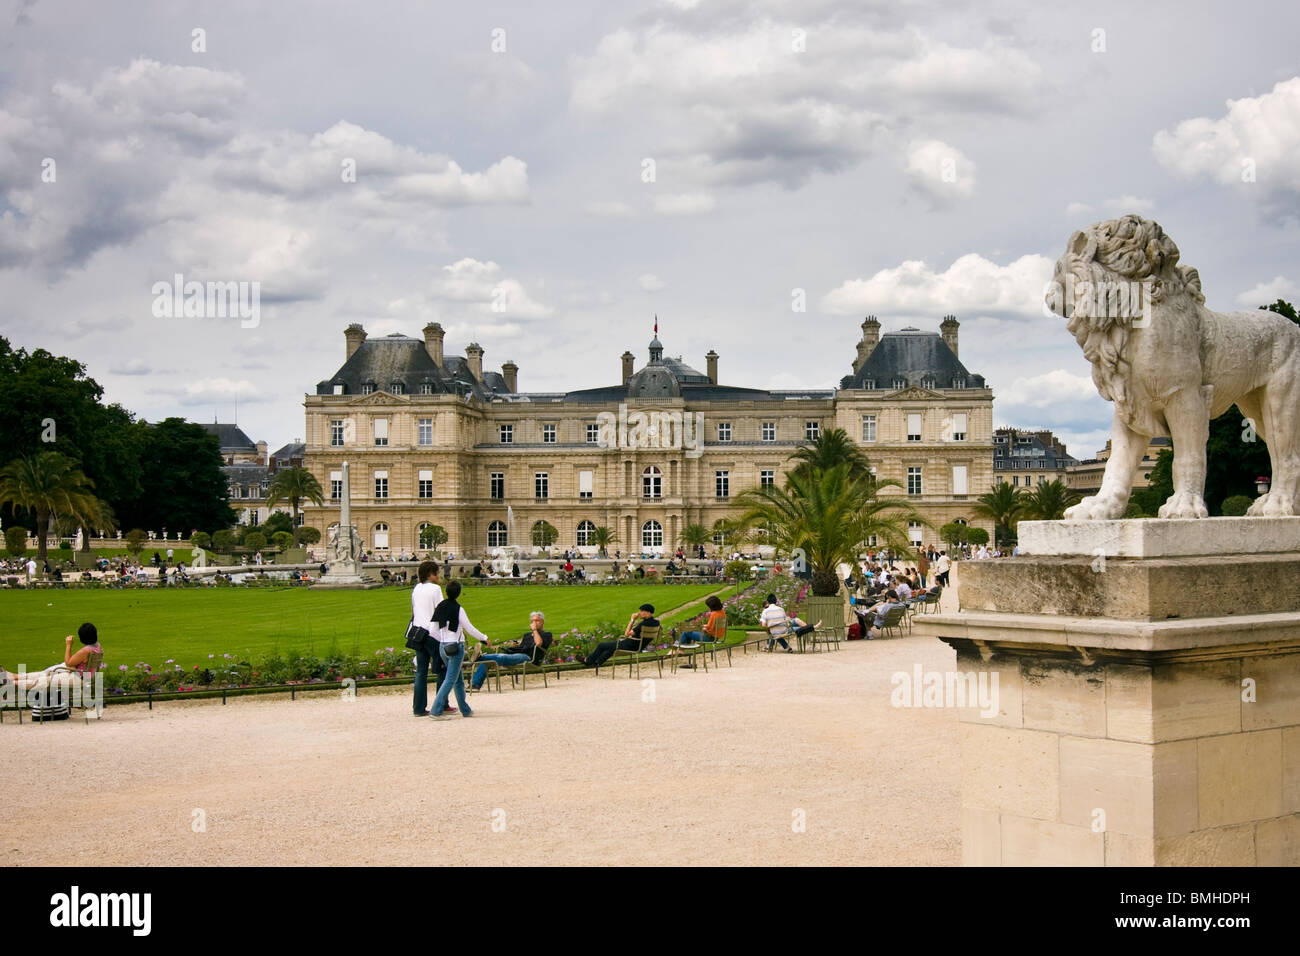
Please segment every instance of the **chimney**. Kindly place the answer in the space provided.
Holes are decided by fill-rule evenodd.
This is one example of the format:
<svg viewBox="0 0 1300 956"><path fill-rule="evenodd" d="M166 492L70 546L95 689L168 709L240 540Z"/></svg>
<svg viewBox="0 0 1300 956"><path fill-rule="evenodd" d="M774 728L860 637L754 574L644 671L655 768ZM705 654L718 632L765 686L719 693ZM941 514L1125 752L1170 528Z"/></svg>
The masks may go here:
<svg viewBox="0 0 1300 956"><path fill-rule="evenodd" d="M707 376L712 384L718 385L718 369L717 365L719 357L715 350L711 350L705 355L706 361Z"/></svg>
<svg viewBox="0 0 1300 956"><path fill-rule="evenodd" d="M482 382L483 380L482 361L484 350L478 343L471 342L466 348L466 359L471 373L477 381Z"/></svg>
<svg viewBox="0 0 1300 956"><path fill-rule="evenodd" d="M629 381L633 374L635 357L630 351L626 351L621 355L622 363L622 382L625 386Z"/></svg>
<svg viewBox="0 0 1300 956"><path fill-rule="evenodd" d="M861 369L879 342L880 328L880 323L874 315L868 315L864 320L861 326L863 333L862 339L858 345L858 353L853 368L855 374Z"/></svg>
<svg viewBox="0 0 1300 956"><path fill-rule="evenodd" d="M946 315L943 320L940 327L943 340L948 346L954 355L958 356L958 335L959 323L954 315Z"/></svg>
<svg viewBox="0 0 1300 956"><path fill-rule="evenodd" d="M267 444L264 440L256 442L256 446L258 457L258 463L264 466L269 465L268 450Z"/></svg>
<svg viewBox="0 0 1300 956"><path fill-rule="evenodd" d="M346 328L345 332L346 346L346 359L350 359L360 347L367 337L367 335L363 327L357 323L353 323Z"/></svg>
<svg viewBox="0 0 1300 956"><path fill-rule="evenodd" d="M443 352L444 342L444 331L439 323L430 322L423 329L426 349L437 368L442 369L444 364L444 356Z"/></svg>
<svg viewBox="0 0 1300 956"><path fill-rule="evenodd" d="M517 393L517 379L518 365L511 360L502 365L502 373L508 393Z"/></svg>

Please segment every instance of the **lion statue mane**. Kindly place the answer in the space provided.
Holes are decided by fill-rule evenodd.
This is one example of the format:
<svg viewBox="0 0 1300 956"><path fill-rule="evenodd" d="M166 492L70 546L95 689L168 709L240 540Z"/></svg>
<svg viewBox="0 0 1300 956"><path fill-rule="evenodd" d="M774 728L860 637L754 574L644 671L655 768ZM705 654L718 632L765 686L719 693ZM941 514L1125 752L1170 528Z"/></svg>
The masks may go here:
<svg viewBox="0 0 1300 956"><path fill-rule="evenodd" d="M1200 518L1209 515L1203 501L1209 421L1236 405L1268 445L1272 464L1272 488L1253 503L1248 515L1295 515L1300 497L1300 326L1269 310L1218 313L1205 307L1198 271L1180 264L1178 247L1156 222L1134 215L1097 223L1070 236L1045 300L1052 311L1062 316L1093 369L1093 379L1101 395L1114 404L1110 454L1099 491L1065 512L1066 520L1123 518L1137 469L1153 436L1171 436L1174 445L1173 494L1159 509L1160 518Z"/></svg>

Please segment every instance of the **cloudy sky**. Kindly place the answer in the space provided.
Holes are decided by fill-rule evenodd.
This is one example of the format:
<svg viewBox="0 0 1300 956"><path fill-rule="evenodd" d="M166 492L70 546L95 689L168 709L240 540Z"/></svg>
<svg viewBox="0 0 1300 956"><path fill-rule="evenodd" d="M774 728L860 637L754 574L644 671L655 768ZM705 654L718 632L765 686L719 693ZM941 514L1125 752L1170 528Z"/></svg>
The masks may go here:
<svg viewBox="0 0 1300 956"><path fill-rule="evenodd" d="M1110 416L1063 321L1043 314L1042 289L1071 230L1129 211L1158 219L1201 275L1209 306L1225 311L1300 296L1300 9L1293 3L1071 3L1069 12L1011 0L993 17L966 4L851 0L573 0L560 4L222 0L218 2L0 0L0 336L82 359L112 399L148 418L234 419L273 448L303 434L302 397L343 362L345 325L360 321L372 336L443 323L449 350L480 341L489 368L515 359L523 390L559 390L617 382L624 348L643 359L656 312L666 350L699 367L715 348L723 382L750 386L831 387L849 371L864 314L878 314L886 331L913 325L932 331L949 311L961 319L961 359L993 385L998 423L1053 427L1082 458L1102 445ZM155 316L154 283L185 280L261 283L259 320Z"/></svg>

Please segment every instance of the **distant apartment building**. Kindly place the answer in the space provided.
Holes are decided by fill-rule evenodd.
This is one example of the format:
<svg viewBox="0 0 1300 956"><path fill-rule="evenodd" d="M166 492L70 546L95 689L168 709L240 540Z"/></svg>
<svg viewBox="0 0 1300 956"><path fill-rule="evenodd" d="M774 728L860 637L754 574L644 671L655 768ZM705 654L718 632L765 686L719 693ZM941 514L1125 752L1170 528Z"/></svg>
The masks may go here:
<svg viewBox="0 0 1300 956"><path fill-rule="evenodd" d="M1107 440L1105 448L1098 451L1095 458L1079 461L1069 468L1066 481L1068 487L1084 495L1095 494L1100 488L1105 467L1111 453L1111 441ZM1133 489L1150 487L1150 473L1161 451L1172 448L1171 438L1158 436L1151 439L1145 452L1139 469L1135 474Z"/></svg>
<svg viewBox="0 0 1300 956"><path fill-rule="evenodd" d="M1058 480L1068 484L1069 469L1077 464L1077 460L1068 454L1065 445L1048 430L1037 429L999 428L993 432L994 482L1006 482L1017 488L1029 488L1041 483Z"/></svg>
<svg viewBox="0 0 1300 956"><path fill-rule="evenodd" d="M238 524L257 526L268 518L272 510L266 507L266 497L271 479L277 470L284 467L302 467L305 460L305 443L297 440L268 455L266 441L253 442L237 424L215 423L201 423L204 429L218 438L221 457L223 461L222 470L228 482L230 507L235 510ZM277 506L274 510L288 512L289 508ZM298 524L302 525L302 516L300 512Z"/></svg>

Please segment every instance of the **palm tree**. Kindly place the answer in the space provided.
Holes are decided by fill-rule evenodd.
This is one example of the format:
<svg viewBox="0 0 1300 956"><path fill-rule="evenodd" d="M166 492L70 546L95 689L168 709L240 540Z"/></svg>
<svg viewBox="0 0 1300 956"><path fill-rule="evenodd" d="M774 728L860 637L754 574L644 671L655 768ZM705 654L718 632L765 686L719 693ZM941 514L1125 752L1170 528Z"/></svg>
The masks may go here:
<svg viewBox="0 0 1300 956"><path fill-rule="evenodd" d="M319 481L308 469L300 467L290 467L278 470L268 486L266 496L266 506L268 511L283 501L289 502L292 508L293 526L298 528L299 507L302 500L309 500L318 506L324 505L324 495Z"/></svg>
<svg viewBox="0 0 1300 956"><path fill-rule="evenodd" d="M0 474L0 505L9 504L35 513L37 521L38 563L43 565L47 555L47 535L53 516L66 515L85 521L101 515L101 504L93 493L93 484L71 459L57 452L46 452L13 460Z"/></svg>
<svg viewBox="0 0 1300 956"><path fill-rule="evenodd" d="M696 523L685 526L680 533L680 543L692 551L709 544L712 540L712 533L704 525Z"/></svg>
<svg viewBox="0 0 1300 956"><path fill-rule="evenodd" d="M788 473L784 487L764 486L746 491L737 499L743 510L738 520L744 527L767 529L769 543L784 553L802 552L811 572L813 595L834 596L840 591L839 564L856 564L858 554L870 536L901 551L911 546L906 533L907 522L921 519L911 504L901 495L879 496L878 491L898 483L874 480L869 474L855 473L852 461L842 461L831 468L797 467Z"/></svg>
<svg viewBox="0 0 1300 956"><path fill-rule="evenodd" d="M871 475L870 462L866 455L843 428L832 428L823 432L809 445L801 447L792 454L793 470L805 472L810 469L817 468L826 471L842 463L849 463L851 475Z"/></svg>
<svg viewBox="0 0 1300 956"><path fill-rule="evenodd" d="M601 557L607 557L607 548L618 541L617 535L608 527L603 525L595 528L589 533L588 540L590 544L598 547Z"/></svg>
<svg viewBox="0 0 1300 956"><path fill-rule="evenodd" d="M1079 493L1065 486L1059 478L1051 481L1038 483L1031 492L1024 496L1024 517L1039 520L1061 520L1064 516L1064 511L1081 500Z"/></svg>
<svg viewBox="0 0 1300 956"><path fill-rule="evenodd" d="M973 510L976 515L991 519L995 523L996 543L1002 543L1008 541L1013 537L1016 526L1026 507L1026 497L1022 490L1013 487L1004 480L991 487L991 491L979 496Z"/></svg>

